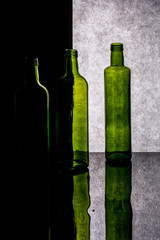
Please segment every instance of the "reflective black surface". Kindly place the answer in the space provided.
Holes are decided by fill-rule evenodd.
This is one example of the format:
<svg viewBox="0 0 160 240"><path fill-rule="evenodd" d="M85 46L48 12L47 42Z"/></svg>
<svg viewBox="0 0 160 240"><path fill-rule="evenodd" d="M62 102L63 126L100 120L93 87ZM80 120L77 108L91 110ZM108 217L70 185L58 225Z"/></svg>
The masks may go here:
<svg viewBox="0 0 160 240"><path fill-rule="evenodd" d="M89 172L87 168L86 170L79 172L67 172L57 171L50 175L49 194L50 194L49 199L50 203L49 204L49 240L60 239L58 240L68 239L72 240L77 239L81 239L90 240L90 217L88 213L88 209L90 205L89 186Z"/></svg>
<svg viewBox="0 0 160 240"><path fill-rule="evenodd" d="M119 164L105 161L105 153L90 153L90 157L89 172L79 172L72 174L58 172L58 178L54 175L54 188L52 188L52 194L51 201L52 211L50 211L51 217L52 239L63 239L67 235L67 239L102 240L138 240L158 240L160 237L160 189L159 185L160 179L160 153L133 153L131 161L127 161Z"/></svg>
<svg viewBox="0 0 160 240"><path fill-rule="evenodd" d="M48 240L48 229L51 236L50 240L72 239L95 240L110 240L114 239L123 240L160 240L160 157L160 153L133 153L132 160L133 161L119 165L105 164L105 153L90 153L90 157L89 172L87 169L82 172L66 172L51 170L48 178L44 168L37 169L33 177L33 169L19 167L16 171L14 168L5 192L6 204L3 209L5 214L4 221L6 228L7 235L19 239L44 239Z"/></svg>

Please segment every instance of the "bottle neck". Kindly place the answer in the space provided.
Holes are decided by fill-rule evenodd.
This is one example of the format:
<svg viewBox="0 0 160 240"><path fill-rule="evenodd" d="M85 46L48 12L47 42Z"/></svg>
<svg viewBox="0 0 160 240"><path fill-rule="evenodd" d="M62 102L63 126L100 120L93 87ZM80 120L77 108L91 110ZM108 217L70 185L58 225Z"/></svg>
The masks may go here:
<svg viewBox="0 0 160 240"><path fill-rule="evenodd" d="M111 44L111 66L124 66L124 62L123 49L123 44L119 43L113 43L115 44Z"/></svg>
<svg viewBox="0 0 160 240"><path fill-rule="evenodd" d="M30 85L34 85L39 84L39 79L38 64L38 59L36 58L29 57L25 59L25 84Z"/></svg>
<svg viewBox="0 0 160 240"><path fill-rule="evenodd" d="M77 51L72 49L67 49L65 55L65 67L66 75L75 75L79 74L78 67L78 58L77 60L78 55Z"/></svg>

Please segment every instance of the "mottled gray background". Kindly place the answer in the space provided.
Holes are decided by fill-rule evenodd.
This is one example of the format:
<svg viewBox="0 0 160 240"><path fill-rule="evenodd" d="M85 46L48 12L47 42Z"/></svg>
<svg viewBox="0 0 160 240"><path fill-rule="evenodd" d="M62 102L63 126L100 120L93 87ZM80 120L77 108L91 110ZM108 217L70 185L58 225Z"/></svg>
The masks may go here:
<svg viewBox="0 0 160 240"><path fill-rule="evenodd" d="M73 0L73 47L79 51L79 68L80 72L87 80L89 84L89 120L90 152L104 152L104 92L104 68L110 65L110 44L113 42L122 42L124 46L125 65L131 68L132 73L131 77L132 119L132 150L135 152L156 152L160 151L160 0Z"/></svg>

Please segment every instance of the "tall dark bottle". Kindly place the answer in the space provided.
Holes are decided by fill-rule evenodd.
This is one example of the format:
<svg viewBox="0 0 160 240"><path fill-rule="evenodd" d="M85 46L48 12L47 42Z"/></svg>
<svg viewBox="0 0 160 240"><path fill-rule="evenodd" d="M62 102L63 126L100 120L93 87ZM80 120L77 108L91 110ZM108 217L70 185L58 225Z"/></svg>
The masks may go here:
<svg viewBox="0 0 160 240"><path fill-rule="evenodd" d="M39 80L38 65L38 58L29 57L25 59L25 84L16 92L15 97L15 119L16 127L15 129L17 146L19 151L24 151L34 154L34 153L38 154L39 152L43 152L44 150L49 149L49 95L47 89L41 84Z"/></svg>
<svg viewBox="0 0 160 240"><path fill-rule="evenodd" d="M71 169L80 168L88 165L88 85L86 80L79 74L78 67L78 62L77 60L78 54L77 50L71 49L67 49L65 52L65 75L59 79L56 90L57 94L57 98L56 111L57 111L56 118L56 131L57 151L57 155L58 165L64 166L66 168Z"/></svg>
<svg viewBox="0 0 160 240"><path fill-rule="evenodd" d="M131 158L131 130L130 97L130 69L124 66L123 48L123 44L119 43L112 43L111 46L111 66L104 70L105 88L105 153L106 159L118 160L127 159Z"/></svg>
<svg viewBox="0 0 160 240"><path fill-rule="evenodd" d="M25 58L25 84L19 89L17 91L15 95L15 161L18 162L19 176L19 180L18 182L20 190L20 201L19 206L21 210L19 220L20 218L19 224L23 223L23 229L27 237L34 236L39 239L42 236L47 239L48 235L48 205L47 207L48 182L47 178L49 143L49 95L47 89L39 83L38 60L32 57Z"/></svg>

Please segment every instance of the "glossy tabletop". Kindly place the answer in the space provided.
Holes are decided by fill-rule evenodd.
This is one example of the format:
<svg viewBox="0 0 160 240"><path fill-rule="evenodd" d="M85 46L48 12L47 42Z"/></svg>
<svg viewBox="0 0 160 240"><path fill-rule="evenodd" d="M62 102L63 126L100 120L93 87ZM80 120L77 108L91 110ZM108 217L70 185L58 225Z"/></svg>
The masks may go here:
<svg viewBox="0 0 160 240"><path fill-rule="evenodd" d="M133 153L131 163L131 191L130 198L132 213L132 217L129 224L131 225L132 231L132 235L129 239L138 240L160 240L160 153ZM105 157L104 153L90 153L90 163L89 167L90 183L90 206L88 210L90 217L90 240L101 240L108 239L106 240L116 239L112 234L112 238L106 238L106 228L108 225L106 218L106 210L107 212L105 201L106 176L106 172ZM112 178L109 183L112 185ZM127 239L122 237L121 239ZM117 189L118 192L118 186Z"/></svg>
<svg viewBox="0 0 160 240"><path fill-rule="evenodd" d="M52 171L48 187L44 170L30 171L21 171L15 179L14 181L10 182L12 190L9 194L9 218L10 226L9 231L12 236L16 236L16 239L21 239L21 235L25 239L42 239L48 239L48 227L51 240L55 239L60 240L64 239L91 240L160 240L160 153L133 153L131 161L123 165L113 166L105 161L105 153L89 153L89 172L86 168L82 172L66 173L59 171Z"/></svg>

